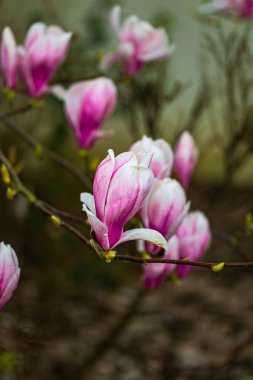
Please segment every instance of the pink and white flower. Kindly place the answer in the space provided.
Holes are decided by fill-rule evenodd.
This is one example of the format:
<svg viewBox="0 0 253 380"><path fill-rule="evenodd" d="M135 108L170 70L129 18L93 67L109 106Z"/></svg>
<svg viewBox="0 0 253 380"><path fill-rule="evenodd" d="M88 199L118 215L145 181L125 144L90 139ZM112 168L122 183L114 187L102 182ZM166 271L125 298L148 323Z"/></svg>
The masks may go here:
<svg viewBox="0 0 253 380"><path fill-rule="evenodd" d="M163 179L170 176L173 163L173 153L171 148L169 144L163 139L154 140L146 136L142 136L144 137L131 146L130 151L137 153L140 151L144 151L148 153L153 153L151 164L151 169L153 170L154 176L158 179Z"/></svg>
<svg viewBox="0 0 253 380"><path fill-rule="evenodd" d="M185 192L181 185L174 179L167 178L162 180L156 180L150 194L146 199L142 208L140 214L144 227L155 230L161 233L167 241L176 231L189 209L190 204L186 202L186 197ZM151 244L146 244L146 248L148 252L155 254L159 252L159 249Z"/></svg>
<svg viewBox="0 0 253 380"><path fill-rule="evenodd" d="M18 56L16 43L15 38L12 31L9 27L5 27L2 33L1 50L1 69L3 76L5 85L10 89L15 90L17 86L18 68Z"/></svg>
<svg viewBox="0 0 253 380"><path fill-rule="evenodd" d="M20 270L17 257L14 251L10 245L5 245L2 241L0 244L0 309L2 309L11 297L19 282Z"/></svg>
<svg viewBox="0 0 253 380"><path fill-rule="evenodd" d="M144 286L148 289L152 289L156 288L175 270L176 266L175 264L165 263L151 263L144 266ZM169 239L168 243L168 247L164 254L162 258L166 259L175 260L179 260L179 243L177 238L175 235Z"/></svg>
<svg viewBox="0 0 253 380"><path fill-rule="evenodd" d="M215 0L201 6L200 11L205 14L213 13L218 12L227 12L235 14L238 17L244 19L251 19L253 16L253 0Z"/></svg>
<svg viewBox="0 0 253 380"><path fill-rule="evenodd" d="M211 232L209 222L207 218L203 213L199 211L195 211L190 213L186 216L178 229L177 234L179 241L179 245L180 259L184 259L187 258L192 261L196 261L200 259L208 249L211 242ZM191 266L179 265L177 269L177 274L179 278L184 278L191 272L192 268Z"/></svg>
<svg viewBox="0 0 253 380"><path fill-rule="evenodd" d="M152 170L149 168L151 159L151 154L140 154L136 155L132 152L125 152L115 157L113 151L109 150L108 155L100 164L95 174L93 189L94 196L88 193L81 193L81 200L83 204L83 209L86 213L96 237L97 241L104 250L109 250L124 242L132 240L146 240L166 249L168 244L165 239L156 231L143 228L135 229L124 232L124 226L133 216L137 214L142 207L145 199L148 195L153 185L154 178Z"/></svg>
<svg viewBox="0 0 253 380"><path fill-rule="evenodd" d="M174 167L175 171L184 187L187 189L189 185L193 170L194 170L198 157L198 149L192 136L190 133L186 131L180 137L175 149L174 158Z"/></svg>
<svg viewBox="0 0 253 380"><path fill-rule="evenodd" d="M117 100L117 90L112 80L105 77L100 77L93 80L79 82L74 84L66 91L60 86L53 86L51 92L64 101L64 108L66 116L73 129L78 143L81 148L90 148L95 143L97 139L111 135L111 131L104 132L100 130L102 126L112 114L115 108Z"/></svg>
<svg viewBox="0 0 253 380"><path fill-rule="evenodd" d="M134 76L140 71L145 63L152 61L166 59L173 53L175 47L170 45L168 39L166 32L163 28L155 28L147 22L141 20L136 16L130 16L124 21L122 25L120 20L121 12L120 6L115 6L112 10L110 20L113 29L118 41L118 47L116 52L106 55L102 63L102 68L106 69L109 66L117 62L123 63L126 74Z"/></svg>
<svg viewBox="0 0 253 380"><path fill-rule="evenodd" d="M72 34L69 32L64 32L59 26L51 26L47 27L44 23L39 22L32 25L28 31L24 45L18 49L19 55L21 72L27 88L29 96L37 98L45 94L49 91L49 83L56 71L66 58Z"/></svg>

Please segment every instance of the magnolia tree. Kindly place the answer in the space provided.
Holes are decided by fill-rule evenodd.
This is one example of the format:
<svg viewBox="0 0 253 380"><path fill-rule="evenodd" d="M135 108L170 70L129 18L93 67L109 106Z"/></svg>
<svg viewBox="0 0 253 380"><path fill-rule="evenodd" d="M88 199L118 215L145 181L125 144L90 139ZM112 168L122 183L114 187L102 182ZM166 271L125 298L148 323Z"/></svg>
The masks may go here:
<svg viewBox="0 0 253 380"><path fill-rule="evenodd" d="M104 55L97 66L98 76L75 82L67 88L60 82L54 82L57 71L69 55L70 45L75 43L71 32L66 32L59 26L48 26L40 22L30 26L22 46L17 44L16 39L10 27L5 27L2 33L1 52L1 67L4 90L11 106L0 118L3 125L34 149L36 156L47 157L70 173L83 184L83 192L73 202L80 203L84 214L82 218L39 199L26 185L8 157L3 146L0 152L2 179L6 186L7 198L12 199L19 194L48 216L54 224L67 230L97 254L98 258L108 263L112 261L129 261L142 264L143 286L150 290L156 288L168 278L183 279L189 276L194 266L205 267L217 272L226 267L251 267L253 262L211 262L201 261L212 241L212 233L208 218L202 211L193 209L187 194L198 158L199 150L189 127L179 135L174 147L159 133L159 120L163 107L178 94L177 88L168 95L163 83L167 65L176 53L176 47L171 43L164 28L156 28L134 15L122 20L120 7L116 6L111 10L110 21L116 41L116 50ZM42 98L46 103L48 97L55 97L60 104L76 140L76 147L85 157L92 156L90 149L99 139L107 138L108 154L97 166L94 176L87 168L83 171L65 158L40 143L37 139L13 122L12 117L35 108L39 118L40 109L38 105ZM20 270L15 252L10 246L0 243L0 308L4 306L18 285ZM110 144L110 137L113 131L104 131L103 126L112 116L119 104L125 105L130 118L129 131L134 141L127 151L115 155ZM216 0L202 5L199 12L203 18L216 13L248 21L253 15L253 1L220 1ZM142 114L146 131L142 137L135 118L136 110ZM87 221L90 226L90 237L85 233ZM21 98L23 105L17 108L15 101ZM124 255L118 245L124 245ZM153 78L152 87L148 76Z"/></svg>

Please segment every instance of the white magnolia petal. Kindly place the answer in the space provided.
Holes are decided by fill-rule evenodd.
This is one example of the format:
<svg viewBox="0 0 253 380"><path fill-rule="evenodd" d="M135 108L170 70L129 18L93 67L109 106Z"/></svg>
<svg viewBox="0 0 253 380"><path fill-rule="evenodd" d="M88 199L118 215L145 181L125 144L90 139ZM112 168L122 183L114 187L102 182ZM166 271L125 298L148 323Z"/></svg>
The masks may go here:
<svg viewBox="0 0 253 380"><path fill-rule="evenodd" d="M106 225L100 221L94 213L89 210L89 209L84 202L83 207L83 211L85 211L87 215L89 221L91 225L93 231L95 232L96 238L99 243L104 250L109 250L110 246L108 234L108 229Z"/></svg>
<svg viewBox="0 0 253 380"><path fill-rule="evenodd" d="M67 91L62 85L53 85L55 86L50 86L50 93L60 100L63 101L65 101L66 97Z"/></svg>
<svg viewBox="0 0 253 380"><path fill-rule="evenodd" d="M93 214L96 214L95 204L94 197L92 194L85 192L80 194L80 199L82 203L84 203Z"/></svg>
<svg viewBox="0 0 253 380"><path fill-rule="evenodd" d="M164 249L165 250L167 250L168 246L167 242L163 236L158 232L154 230L150 229L142 228L136 228L138 229L134 229L124 232L121 237L121 239L111 248L113 248L120 244L128 241L137 240L142 240L150 242Z"/></svg>

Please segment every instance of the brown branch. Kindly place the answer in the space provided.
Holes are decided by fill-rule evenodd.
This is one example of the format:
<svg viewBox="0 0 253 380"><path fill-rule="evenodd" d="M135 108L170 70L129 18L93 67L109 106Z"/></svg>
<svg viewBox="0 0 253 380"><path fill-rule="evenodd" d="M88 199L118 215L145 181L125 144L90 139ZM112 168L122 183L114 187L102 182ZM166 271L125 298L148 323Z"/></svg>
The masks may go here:
<svg viewBox="0 0 253 380"><path fill-rule="evenodd" d="M5 165L11 176L15 186L15 190L21 194L32 204L38 209L50 217L55 216L51 209L51 206L37 198L22 182L7 158L0 149L0 159ZM60 219L60 226L72 233L75 236L84 243L90 247L91 247L89 240L78 230L70 224Z"/></svg>
<svg viewBox="0 0 253 380"><path fill-rule="evenodd" d="M9 161L0 149L0 159L5 165L11 176L15 186L15 190L21 194L31 203L37 208L43 212L50 217L55 216L54 210L58 210L57 209L49 205L35 196L22 182ZM114 261L125 261L139 264L160 263L164 263L180 265L187 265L191 266L208 268L213 270L215 266L221 263L217 262L207 262L195 261L177 260L173 260L161 258L150 258L148 259L134 256L126 255L116 255ZM94 247L91 243L89 239L85 237L82 233L70 224L62 220L59 220L59 226L64 228L70 232L85 244L90 247L93 251L97 253L96 249ZM253 261L248 262L223 262L224 267L235 268L253 268ZM101 248L101 258L103 258L103 252ZM62 213L59 209L58 211Z"/></svg>
<svg viewBox="0 0 253 380"><path fill-rule="evenodd" d="M86 225L84 218L82 218L69 212L61 210L58 209L53 206L52 206L41 200L41 201L46 207L50 209L50 210L53 214L63 218L81 225Z"/></svg>
<svg viewBox="0 0 253 380"><path fill-rule="evenodd" d="M13 122L8 119L11 117L26 112L31 109L30 104L19 109L15 109L0 116L0 122L9 130L25 142L32 148L35 149L39 146L41 150L42 155L44 155L59 166L64 168L66 170L82 183L82 184L86 186L86 189L90 191L92 188L92 184L90 180L75 166L66 159L53 151L42 144L35 138L28 133L23 129L18 126Z"/></svg>
<svg viewBox="0 0 253 380"><path fill-rule="evenodd" d="M132 256L126 255L117 255L114 260L122 261L126 261L134 263L142 264L157 263L164 263L180 265L186 265L198 267L202 267L210 269L219 264L219 262L209 262L193 261L177 260L158 258L152 258L146 259L139 257ZM252 268L253 266L253 261L249 262L224 262L224 267L235 268Z"/></svg>

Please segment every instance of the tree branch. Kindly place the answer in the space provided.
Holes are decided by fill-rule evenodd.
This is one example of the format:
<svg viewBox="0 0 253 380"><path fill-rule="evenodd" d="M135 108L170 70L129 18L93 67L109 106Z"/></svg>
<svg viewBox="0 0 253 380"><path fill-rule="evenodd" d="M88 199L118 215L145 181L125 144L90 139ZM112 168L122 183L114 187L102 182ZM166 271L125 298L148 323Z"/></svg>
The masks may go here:
<svg viewBox="0 0 253 380"><path fill-rule="evenodd" d="M37 198L22 182L9 161L2 151L0 149L0 160L4 163L12 178L16 191L23 195L27 200L37 208L50 217L55 217L56 213L64 215L65 213L49 205L43 201ZM215 271L214 267L221 263L217 262L208 262L181 260L173 260L161 258L143 258L134 256L126 255L119 255L121 254L115 256L115 261L123 261L135 263L140 264L159 263L163 263L181 265L187 265L197 267L202 267L210 269ZM93 251L97 253L95 248L88 238L87 238L78 230L70 224L60 219L58 220L59 224L57 225L63 227L92 249ZM222 262L223 267L234 268L253 268L253 260L248 262ZM103 252L101 248L101 258L103 258Z"/></svg>
<svg viewBox="0 0 253 380"><path fill-rule="evenodd" d="M19 109L15 109L0 116L0 122L9 130L25 142L32 148L35 149L39 147L41 150L41 154L44 155L59 166L63 167L66 170L82 183L82 184L86 186L86 189L90 191L92 188L92 184L90 180L75 166L63 157L53 151L42 144L35 138L28 133L23 129L18 126L13 122L9 120L10 117L26 112L32 108L30 104Z"/></svg>
<svg viewBox="0 0 253 380"><path fill-rule="evenodd" d="M16 191L22 195L32 204L38 209L50 217L56 216L52 210L57 210L43 201L37 198L22 182L7 158L0 149L0 160L4 163L12 178ZM78 230L70 224L62 220L59 220L59 225L67 230L88 246L91 247L89 240Z"/></svg>

